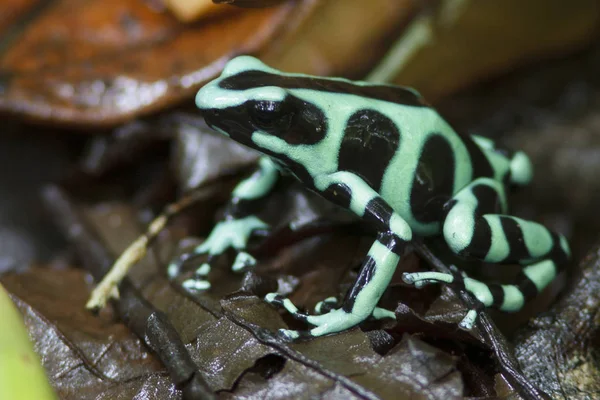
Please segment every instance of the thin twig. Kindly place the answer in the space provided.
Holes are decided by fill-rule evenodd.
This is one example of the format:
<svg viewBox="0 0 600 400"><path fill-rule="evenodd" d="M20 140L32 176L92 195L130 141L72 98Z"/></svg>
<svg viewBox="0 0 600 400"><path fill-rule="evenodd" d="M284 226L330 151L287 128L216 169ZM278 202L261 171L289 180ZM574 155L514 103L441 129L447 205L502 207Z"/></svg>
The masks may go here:
<svg viewBox="0 0 600 400"><path fill-rule="evenodd" d="M199 187L178 199L177 201L166 206L161 214L156 217L148 226L145 232L141 235L125 249L117 259L113 265L101 279L96 287L92 292L86 306L87 309L95 310L103 308L108 300L114 298L118 298L119 294L116 288L134 265L144 258L150 245L163 230L171 219L175 216L179 215L183 210L199 202L208 198L209 194L219 190L230 186L227 181L223 182L213 182Z"/></svg>
<svg viewBox="0 0 600 400"><path fill-rule="evenodd" d="M175 386L182 390L184 399L202 399L211 400L216 398L203 378L174 327L169 322L165 314L157 310L143 298L131 282L126 278L119 286L121 299L113 303L120 317L131 330L156 354L168 371ZM54 218L55 222L66 235L79 254L84 266L96 280L100 280L114 262L114 257L97 237L81 215L66 193L56 186L51 185L45 188L43 195L44 199Z"/></svg>

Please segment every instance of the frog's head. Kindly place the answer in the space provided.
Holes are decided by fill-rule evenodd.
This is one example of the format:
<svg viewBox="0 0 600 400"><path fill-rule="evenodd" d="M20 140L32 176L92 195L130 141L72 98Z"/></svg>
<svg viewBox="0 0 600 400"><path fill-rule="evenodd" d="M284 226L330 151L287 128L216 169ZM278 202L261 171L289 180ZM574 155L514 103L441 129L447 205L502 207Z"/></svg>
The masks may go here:
<svg viewBox="0 0 600 400"><path fill-rule="evenodd" d="M196 97L196 103L209 126L239 142L275 157L288 154L296 145L309 145L320 141L326 134L326 118L320 108L294 95L292 89L301 78L297 75L284 74L267 66L255 58L247 56L240 56L230 61L223 71L221 76L201 88Z"/></svg>

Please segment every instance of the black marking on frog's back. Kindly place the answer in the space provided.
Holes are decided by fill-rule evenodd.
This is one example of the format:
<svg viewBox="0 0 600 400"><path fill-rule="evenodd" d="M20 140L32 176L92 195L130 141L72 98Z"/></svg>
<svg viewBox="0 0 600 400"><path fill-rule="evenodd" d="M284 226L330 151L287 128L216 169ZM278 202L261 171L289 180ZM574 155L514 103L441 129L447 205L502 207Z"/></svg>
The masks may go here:
<svg viewBox="0 0 600 400"><path fill-rule="evenodd" d="M287 89L308 89L320 91L355 95L376 100L380 100L408 106L423 107L429 107L428 103L419 95L411 90L399 86L381 85L358 85L348 81L344 81L322 78L295 76L288 76L276 74L255 70L250 70L225 78L219 82L219 87L228 90L236 90L240 91L260 87L275 86Z"/></svg>
<svg viewBox="0 0 600 400"><path fill-rule="evenodd" d="M356 174L366 181L375 191L379 192L384 174L391 160L396 153L400 142L400 133L395 123L389 118L374 110L364 109L356 112L348 119L339 151L338 170L343 171L350 171Z"/></svg>
<svg viewBox="0 0 600 400"><path fill-rule="evenodd" d="M454 186L454 177L456 165L455 154L449 142L441 134L433 134L428 137L422 148L414 175L410 197L410 201L413 217L421 223L428 223L440 221L443 215L444 204L452 197Z"/></svg>

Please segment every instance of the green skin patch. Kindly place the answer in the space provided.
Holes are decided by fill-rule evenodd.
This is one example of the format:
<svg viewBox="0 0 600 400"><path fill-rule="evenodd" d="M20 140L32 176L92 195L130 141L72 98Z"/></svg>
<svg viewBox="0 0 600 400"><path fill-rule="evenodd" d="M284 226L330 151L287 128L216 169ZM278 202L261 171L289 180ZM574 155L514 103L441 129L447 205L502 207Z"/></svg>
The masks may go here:
<svg viewBox="0 0 600 400"><path fill-rule="evenodd" d="M310 175L314 177L314 184L320 190L324 190L330 183L346 183L336 177L344 171L337 171L339 153L344 130L351 115L360 109L374 109L382 113L394 115L405 131L433 132L443 135L450 145L458 161L454 176L454 190L458 191L472 180L472 171L467 150L461 139L437 113L429 108L413 110L399 107L395 104L363 98L351 95L327 94L314 94L312 90L289 90L301 100L310 101L317 106L329 111L328 119L329 129L332 133L315 145L290 145L282 139L261 131L255 131L252 135L252 140L257 148L284 155L305 167ZM421 151L430 134L425 134L417 140L409 140L401 141L401 145L383 177L382 188L379 194L411 227L414 232L420 235L433 235L439 232L441 222L423 223L414 218L410 202L411 188ZM339 102L342 96L346 97L343 103L346 107L332 108L329 104ZM361 201L355 197L370 195L367 193L353 192L352 203ZM346 180L360 179L356 176ZM361 207L354 206L353 211Z"/></svg>
<svg viewBox="0 0 600 400"><path fill-rule="evenodd" d="M248 200L253 200L261 198L273 188L279 176L279 170L272 160L266 157L261 157L259 160L259 169L253 175L239 183L234 189L232 193L233 197Z"/></svg>
<svg viewBox="0 0 600 400"><path fill-rule="evenodd" d="M342 204L359 217L374 222L379 232L361 268L361 281L357 281L341 307L320 315L304 315L290 300L273 293L266 296L266 301L281 306L294 316L314 326L309 332L281 330L286 339L294 339L303 335L318 336L351 328L368 318L394 318L393 312L376 307L400 260L402 245L411 241L414 234L423 236L442 235L453 252L475 256L485 262L504 263L510 258L524 264L523 277L534 284L521 287L540 291L554 279L558 272L558 265L570 256L566 238L551 233L542 225L507 215L506 184L525 185L532 179L532 169L528 158L522 151L510 156L497 149L494 142L481 136L464 137L459 135L411 89L333 78L321 78L280 72L251 57L242 56L229 61L221 76L203 87L196 96L196 104L205 114L207 123L219 132L267 154L275 159L261 158L257 172L240 183L233 191L232 198L250 201L263 198L273 187L279 175L278 165L282 165L308 186L336 202L327 192L333 186L349 200ZM518 311L532 294L523 292L518 285L498 285L494 287L469 277L435 272L420 272L402 275L405 281L418 287L432 283L460 284L486 307L496 307L506 311ZM257 261L244 250L252 232L267 225L252 215L219 222L204 244L196 249L198 254L218 255L230 247L240 251L232 269L241 270ZM423 220L415 208L415 197L425 204L441 197L446 198L448 207L436 220ZM471 329L477 318L477 310L470 310L460 324L460 328ZM197 272L197 276L206 276L211 268L204 263ZM190 288L207 287L208 281L188 282ZM330 298L315 307L320 314L325 304L338 304ZM348 160L364 163L347 169ZM371 186L365 176L371 177L379 185ZM479 210L497 210L482 215ZM424 192L417 182L430 191ZM449 183L440 186L440 179ZM298 130L302 133L287 137Z"/></svg>

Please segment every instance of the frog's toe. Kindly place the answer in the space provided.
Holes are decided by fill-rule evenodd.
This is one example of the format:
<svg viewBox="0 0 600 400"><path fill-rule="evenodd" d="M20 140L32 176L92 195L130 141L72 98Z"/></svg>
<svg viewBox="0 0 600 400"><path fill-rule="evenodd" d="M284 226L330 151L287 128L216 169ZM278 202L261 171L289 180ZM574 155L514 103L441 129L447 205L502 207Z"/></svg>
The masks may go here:
<svg viewBox="0 0 600 400"><path fill-rule="evenodd" d="M291 342L296 340L309 339L313 337L310 332L306 330L296 330L282 329L277 330L277 337L287 342Z"/></svg>
<svg viewBox="0 0 600 400"><path fill-rule="evenodd" d="M294 318L306 322L309 316L309 315L300 312L298 308L294 305L292 301L276 293L270 293L265 296L265 301L275 306L283 308Z"/></svg>
<svg viewBox="0 0 600 400"><path fill-rule="evenodd" d="M330 334L334 334L351 328L363 321L340 309L318 316L307 316L310 324L316 326L309 330L297 330L281 329L277 331L277 336L286 341L290 341L314 338Z"/></svg>
<svg viewBox="0 0 600 400"><path fill-rule="evenodd" d="M373 311L371 316L375 319L386 319L384 318L396 319L396 315L395 312L384 308L378 307L376 307Z"/></svg>
<svg viewBox="0 0 600 400"><path fill-rule="evenodd" d="M330 297L321 301L316 304L314 310L317 315L325 314L333 310L339 306L338 301L336 297Z"/></svg>
<svg viewBox="0 0 600 400"><path fill-rule="evenodd" d="M193 277L182 282L182 285L186 290L197 291L210 289L211 285L207 278L207 277L211 270L210 257L208 261L200 265L194 273ZM180 273L181 265L190 257L181 257L170 264L168 268L168 275L171 280L177 278Z"/></svg>
<svg viewBox="0 0 600 400"><path fill-rule="evenodd" d="M193 278L185 280L182 284L182 286L186 289L192 291L201 291L210 289L211 285L209 281L202 279Z"/></svg>
<svg viewBox="0 0 600 400"><path fill-rule="evenodd" d="M478 317L478 311L474 309L470 309L465 316L458 325L460 329L467 331L470 331L473 327Z"/></svg>
<svg viewBox="0 0 600 400"><path fill-rule="evenodd" d="M404 273L402 276L403 281L408 284L413 285L418 288L420 288L428 284L443 283L452 283L454 280L454 276L451 274L436 272L417 272L415 273Z"/></svg>
<svg viewBox="0 0 600 400"><path fill-rule="evenodd" d="M255 266L257 261L252 255L244 251L239 251L231 267L232 272L240 273L245 271Z"/></svg>
<svg viewBox="0 0 600 400"><path fill-rule="evenodd" d="M180 256L172 260L169 264L167 268L167 273L169 278L171 279L175 279L181 272L181 270L185 262L191 258L191 257L190 253L185 253Z"/></svg>
<svg viewBox="0 0 600 400"><path fill-rule="evenodd" d="M189 252L183 254L178 258L172 261L168 267L168 275L170 279L175 279L181 272L183 265L191 259L198 257L207 257L207 260L196 273L195 277L196 279L204 277L209 273L210 267L216 259L223 256L228 249L233 249L237 255L231 267L232 271L237 272L242 272L255 265L257 261L252 255L245 251L251 236L255 233L265 233L262 231L268 231L268 225L253 216L249 216L241 219L232 219L219 222L213 229L209 236L199 245ZM204 268L204 273L200 270Z"/></svg>

